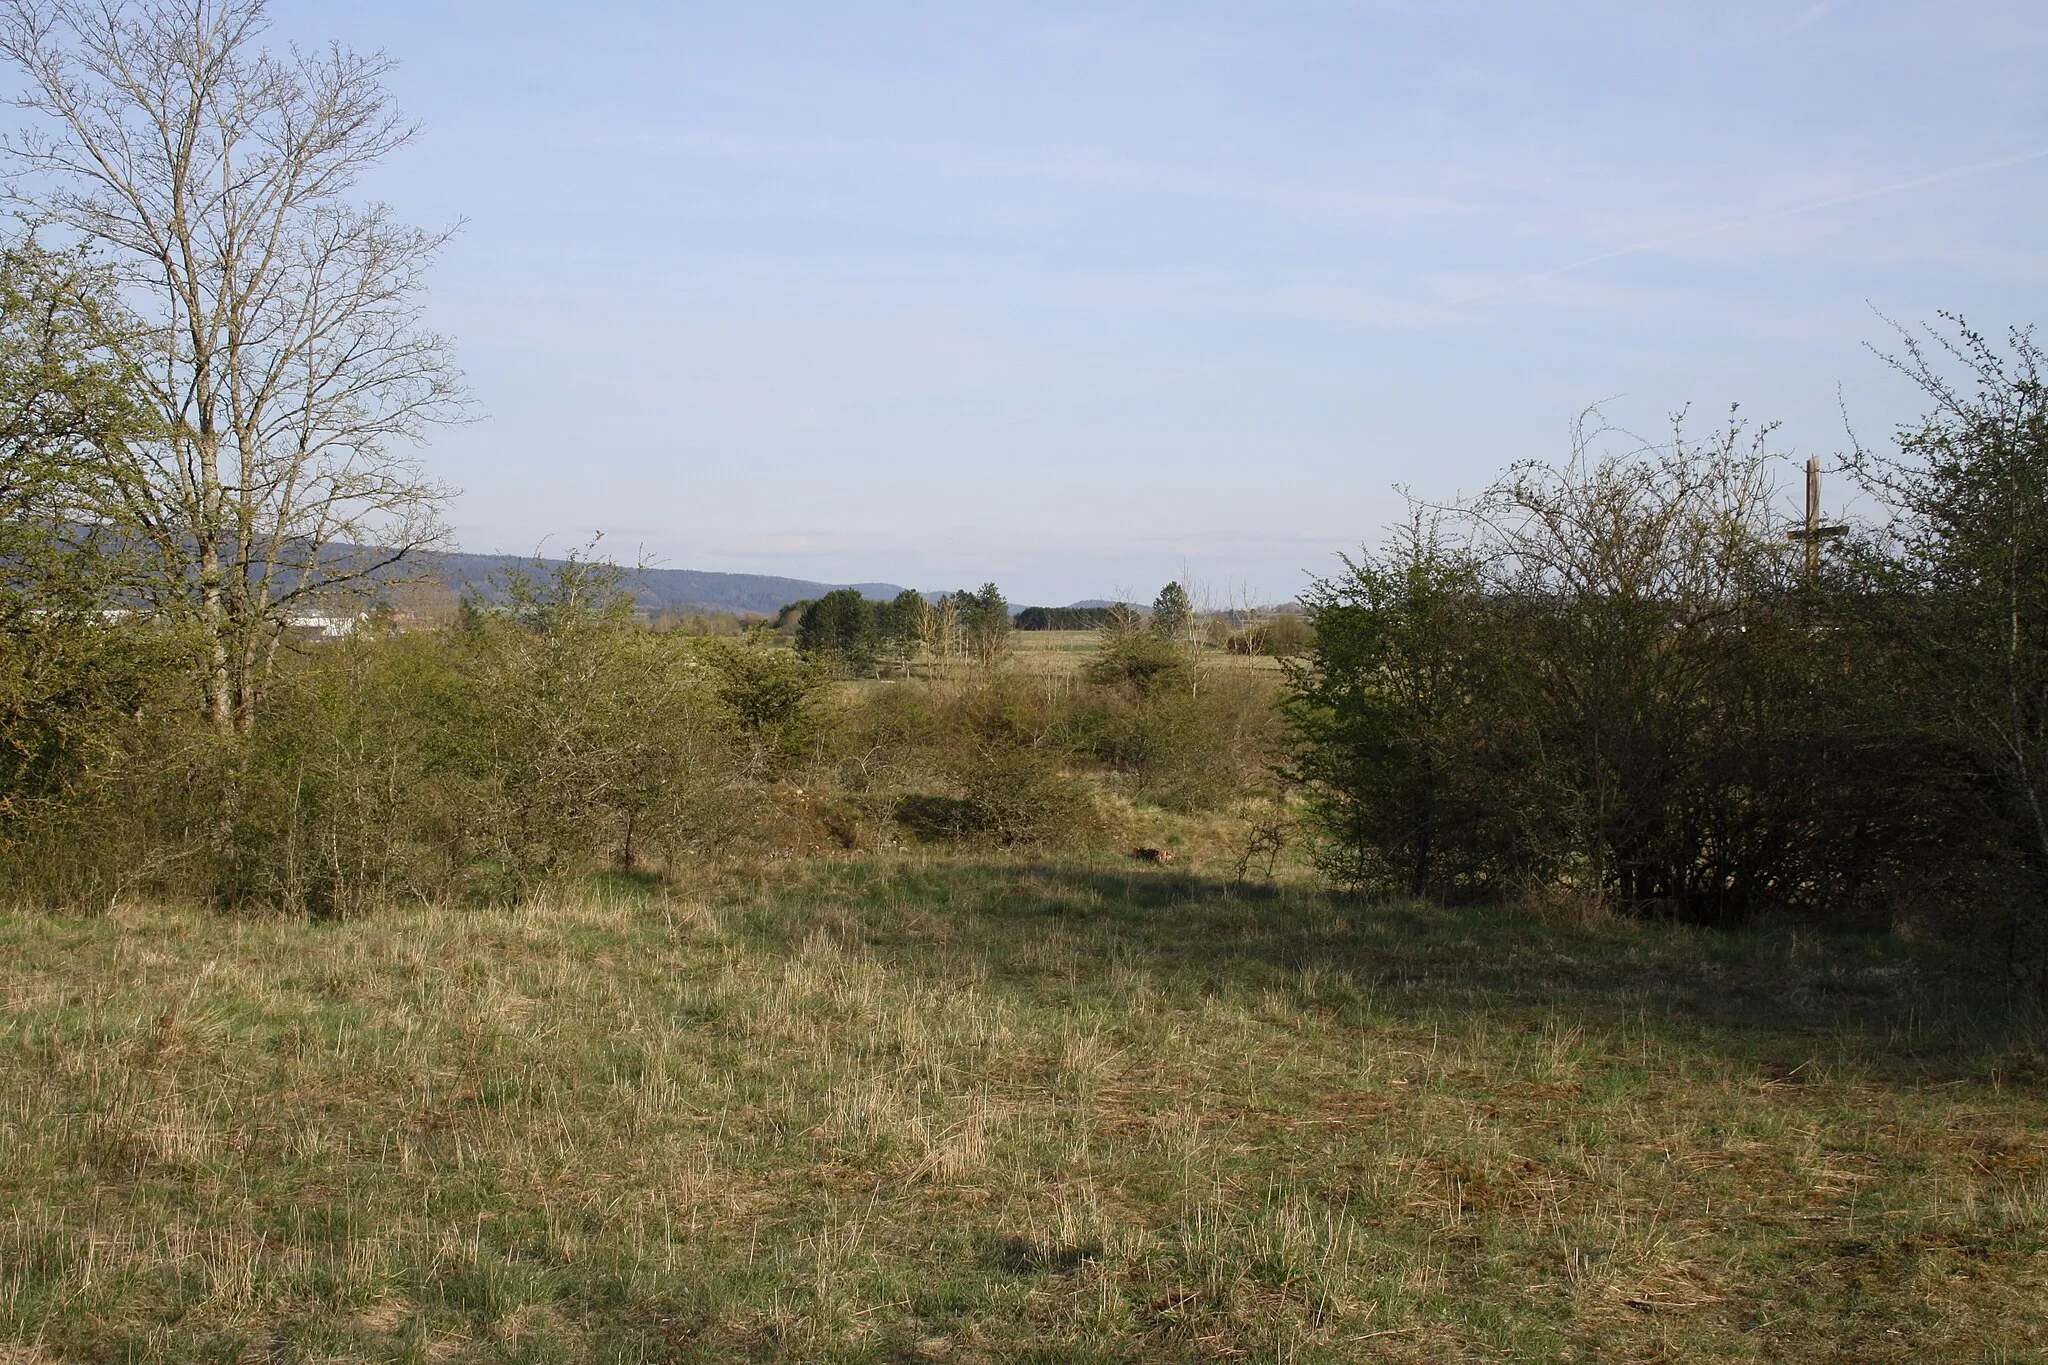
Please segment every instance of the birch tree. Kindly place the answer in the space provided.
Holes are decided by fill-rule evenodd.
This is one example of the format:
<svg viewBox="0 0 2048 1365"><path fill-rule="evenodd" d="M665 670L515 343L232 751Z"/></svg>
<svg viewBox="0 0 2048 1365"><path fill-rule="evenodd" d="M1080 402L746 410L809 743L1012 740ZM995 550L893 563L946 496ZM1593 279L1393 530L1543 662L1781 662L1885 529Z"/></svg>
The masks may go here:
<svg viewBox="0 0 2048 1365"><path fill-rule="evenodd" d="M424 271L447 236L401 224L387 206L352 196L361 174L414 137L382 84L392 62L334 46L314 53L265 49L266 0L0 0L0 52L20 70L15 103L34 125L6 142L6 195L37 232L67 238L115 274L127 321L101 339L121 360L151 422L112 456L106 512L155 557L151 586L158 610L195 624L204 643L203 709L223 733L251 727L290 617L370 589L387 569L437 536L443 494L408 449L432 423L460 417L464 398L446 341L423 325L418 298Z"/></svg>

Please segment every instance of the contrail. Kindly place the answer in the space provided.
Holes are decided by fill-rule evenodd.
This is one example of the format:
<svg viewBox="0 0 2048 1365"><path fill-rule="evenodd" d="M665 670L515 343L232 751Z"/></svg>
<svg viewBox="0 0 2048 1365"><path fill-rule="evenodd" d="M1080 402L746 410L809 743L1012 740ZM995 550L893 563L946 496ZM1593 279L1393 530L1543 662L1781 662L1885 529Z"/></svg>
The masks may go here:
<svg viewBox="0 0 2048 1365"><path fill-rule="evenodd" d="M1597 264L1644 253L1655 252L1774 221L1893 194L1952 179L2000 169L2048 158L2048 147L1937 172L1894 183L1816 201L1724 223L1658 240L1635 244L1588 257L1523 278L1459 301L1467 303L1483 300L1516 287L1562 276Z"/></svg>

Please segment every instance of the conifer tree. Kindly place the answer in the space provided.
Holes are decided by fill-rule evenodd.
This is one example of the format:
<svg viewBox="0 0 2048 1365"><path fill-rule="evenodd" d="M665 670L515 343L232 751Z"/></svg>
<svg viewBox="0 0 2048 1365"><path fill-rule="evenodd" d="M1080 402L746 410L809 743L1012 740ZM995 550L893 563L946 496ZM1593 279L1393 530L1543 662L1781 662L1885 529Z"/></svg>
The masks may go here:
<svg viewBox="0 0 2048 1365"><path fill-rule="evenodd" d="M1161 589L1152 606L1152 630L1163 638L1177 642L1187 637L1193 625L1192 603L1186 590L1178 581L1170 582Z"/></svg>

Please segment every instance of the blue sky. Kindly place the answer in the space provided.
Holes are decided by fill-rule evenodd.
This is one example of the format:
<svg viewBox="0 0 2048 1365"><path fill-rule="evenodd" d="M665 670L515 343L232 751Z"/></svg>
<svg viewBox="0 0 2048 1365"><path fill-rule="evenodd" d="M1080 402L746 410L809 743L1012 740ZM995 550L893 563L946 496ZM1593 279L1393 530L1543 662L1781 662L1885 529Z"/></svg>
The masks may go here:
<svg viewBox="0 0 2048 1365"><path fill-rule="evenodd" d="M1993 0L1934 3L1002 3L674 4L275 0L279 36L385 49L402 62L393 87L425 132L368 187L423 225L466 221L435 276L431 317L456 339L485 421L436 436L428 463L463 492L451 515L465 549L524 551L587 539L668 565L944 587L996 579L1017 602L1142 593L1186 571L1215 596L1287 597L1398 513L1397 483L1439 498L1475 489L1511 460L1562 455L1573 414L1589 403L1646 432L1684 405L1710 426L1730 402L1781 425L1779 445L1798 459L1843 447L1842 405L1867 439L1912 414L1915 398L1864 349L1884 323L1953 309L1992 329L2048 316L2048 5Z"/></svg>

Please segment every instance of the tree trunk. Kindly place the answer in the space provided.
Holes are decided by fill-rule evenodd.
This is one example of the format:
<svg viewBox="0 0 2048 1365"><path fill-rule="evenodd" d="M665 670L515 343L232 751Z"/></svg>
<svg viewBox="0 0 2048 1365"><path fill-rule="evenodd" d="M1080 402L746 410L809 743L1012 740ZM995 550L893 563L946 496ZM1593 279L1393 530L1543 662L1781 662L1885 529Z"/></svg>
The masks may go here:
<svg viewBox="0 0 2048 1365"><path fill-rule="evenodd" d="M218 533L220 486L218 467L218 434L202 429L195 439L200 477L198 543L201 615L207 638L207 671L204 684L204 712L219 734L232 734L237 710L231 662L231 624Z"/></svg>

